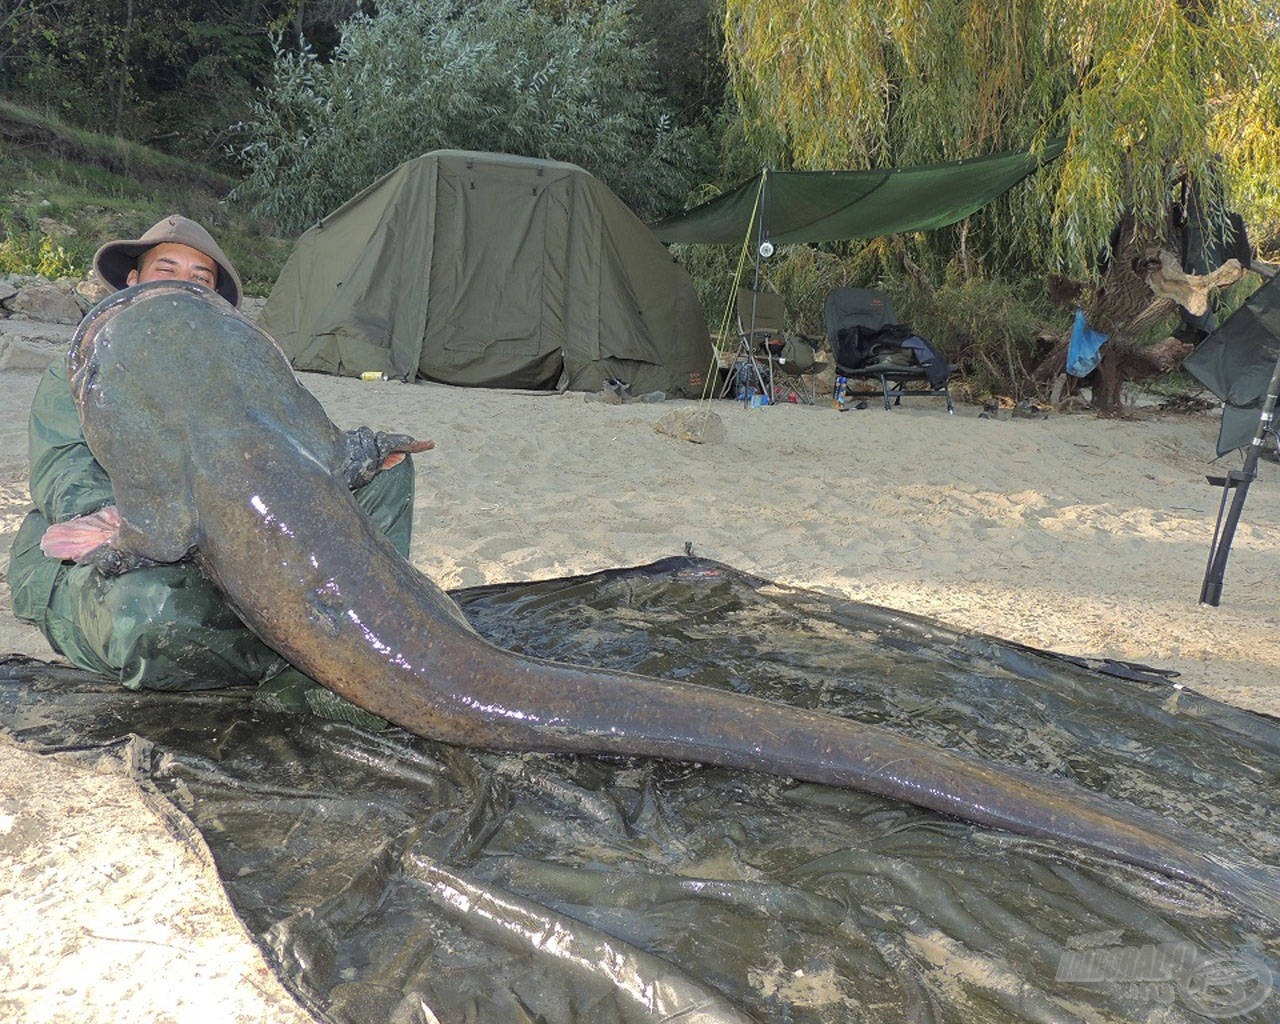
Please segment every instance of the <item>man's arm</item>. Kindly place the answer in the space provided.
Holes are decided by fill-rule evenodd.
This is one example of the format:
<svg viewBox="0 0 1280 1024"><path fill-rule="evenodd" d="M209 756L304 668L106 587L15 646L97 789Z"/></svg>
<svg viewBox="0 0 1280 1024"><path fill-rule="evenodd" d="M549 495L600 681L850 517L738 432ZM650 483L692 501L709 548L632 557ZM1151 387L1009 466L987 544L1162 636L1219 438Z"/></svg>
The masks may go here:
<svg viewBox="0 0 1280 1024"><path fill-rule="evenodd" d="M84 438L77 411L67 381L65 364L57 360L42 377L32 404L29 425L30 492L34 503L49 523L55 523L96 511L115 502L112 486L105 472L92 455Z"/></svg>

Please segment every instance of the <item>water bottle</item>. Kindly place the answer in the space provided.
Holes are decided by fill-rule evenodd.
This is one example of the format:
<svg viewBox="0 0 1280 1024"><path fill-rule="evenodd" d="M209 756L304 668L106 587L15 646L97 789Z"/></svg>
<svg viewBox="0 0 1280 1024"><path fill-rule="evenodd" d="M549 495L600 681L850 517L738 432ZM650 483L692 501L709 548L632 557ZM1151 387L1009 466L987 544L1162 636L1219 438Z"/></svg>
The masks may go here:
<svg viewBox="0 0 1280 1024"><path fill-rule="evenodd" d="M837 408L843 409L845 405L846 395L848 384L846 375L838 375L835 380L834 391L834 403Z"/></svg>
<svg viewBox="0 0 1280 1024"><path fill-rule="evenodd" d="M753 390L751 384L751 367L747 360L739 359L735 365L736 379L736 385L735 396L737 400L745 403L749 402Z"/></svg>

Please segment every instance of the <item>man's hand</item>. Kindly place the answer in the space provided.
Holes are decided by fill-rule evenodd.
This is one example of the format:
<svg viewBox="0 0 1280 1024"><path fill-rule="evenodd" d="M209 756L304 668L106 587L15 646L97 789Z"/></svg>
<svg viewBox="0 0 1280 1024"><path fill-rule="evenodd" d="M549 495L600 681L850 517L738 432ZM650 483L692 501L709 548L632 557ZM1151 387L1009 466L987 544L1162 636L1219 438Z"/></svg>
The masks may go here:
<svg viewBox="0 0 1280 1024"><path fill-rule="evenodd" d="M50 525L41 539L41 549L47 557L63 560L84 561L88 555L110 544L115 538L122 522L119 512L115 506L106 506L96 512L74 518L62 523Z"/></svg>

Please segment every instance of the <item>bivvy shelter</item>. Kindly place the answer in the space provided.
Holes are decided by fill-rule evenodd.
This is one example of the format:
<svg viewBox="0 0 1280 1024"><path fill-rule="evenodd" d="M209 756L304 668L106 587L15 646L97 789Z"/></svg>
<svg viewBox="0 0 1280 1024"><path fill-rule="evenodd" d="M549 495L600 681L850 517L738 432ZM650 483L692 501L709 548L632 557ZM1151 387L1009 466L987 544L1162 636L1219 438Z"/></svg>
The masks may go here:
<svg viewBox="0 0 1280 1024"><path fill-rule="evenodd" d="M1254 292L1243 305L1204 338L1181 365L1223 402L1223 416L1216 449L1219 456L1246 446L1258 431L1260 414L1280 351L1280 277L1274 277Z"/></svg>
<svg viewBox="0 0 1280 1024"><path fill-rule="evenodd" d="M711 355L709 333L690 278L647 228L604 184L573 164L500 154L442 150L408 160L303 233L271 292L261 319L298 369L354 376L373 370L410 381L419 377L453 385L596 391L609 379L626 382L633 396L654 391L699 396Z"/></svg>

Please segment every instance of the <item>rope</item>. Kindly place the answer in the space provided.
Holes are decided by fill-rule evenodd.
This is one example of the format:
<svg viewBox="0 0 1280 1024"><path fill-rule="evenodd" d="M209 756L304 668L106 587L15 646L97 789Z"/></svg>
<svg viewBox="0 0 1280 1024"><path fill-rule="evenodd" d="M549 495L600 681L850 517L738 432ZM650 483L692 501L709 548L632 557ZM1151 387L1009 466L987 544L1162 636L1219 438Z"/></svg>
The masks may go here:
<svg viewBox="0 0 1280 1024"><path fill-rule="evenodd" d="M737 266L731 280L731 287L720 323L717 342L713 347L710 367L704 378L704 386L699 405L709 402L715 395L719 382L719 362L725 340L731 334L736 338L737 333L734 324L736 317L736 291L753 248L753 233L759 215L764 186L764 175L761 176L752 211L740 252ZM738 350L735 343L733 351Z"/></svg>

